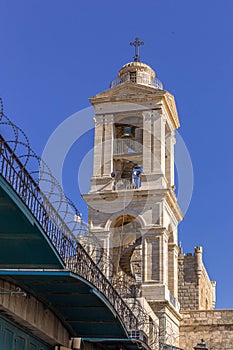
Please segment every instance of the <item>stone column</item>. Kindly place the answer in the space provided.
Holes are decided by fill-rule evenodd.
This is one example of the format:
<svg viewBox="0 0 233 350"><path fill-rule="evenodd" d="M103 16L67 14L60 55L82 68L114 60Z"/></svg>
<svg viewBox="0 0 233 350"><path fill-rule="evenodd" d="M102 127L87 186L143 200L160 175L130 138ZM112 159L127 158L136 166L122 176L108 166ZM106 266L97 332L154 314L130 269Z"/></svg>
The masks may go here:
<svg viewBox="0 0 233 350"><path fill-rule="evenodd" d="M197 266L196 270L197 276L197 281L199 285L200 282L200 278L201 278L203 265L202 260L202 247L200 246L198 246L194 248L194 254L196 258L196 262Z"/></svg>
<svg viewBox="0 0 233 350"><path fill-rule="evenodd" d="M104 134L103 153L103 176L109 177L113 169L113 146L114 138L113 134L114 116L111 114L104 116Z"/></svg>
<svg viewBox="0 0 233 350"><path fill-rule="evenodd" d="M175 298L178 298L178 258L179 250L178 246L174 243L169 243L168 246L168 288Z"/></svg>
<svg viewBox="0 0 233 350"><path fill-rule="evenodd" d="M101 177L102 175L102 158L103 136L104 138L103 131L103 115L96 115L94 119L95 121L95 131L94 150L94 156L93 175L95 177Z"/></svg>
<svg viewBox="0 0 233 350"><path fill-rule="evenodd" d="M151 145L151 112L144 112L142 113L143 117L143 171L145 175L150 175L151 173L151 152L152 154Z"/></svg>
<svg viewBox="0 0 233 350"><path fill-rule="evenodd" d="M166 135L166 147L165 152L166 156L165 163L165 172L169 187L174 185L174 147L175 141L174 132L170 130L169 131Z"/></svg>
<svg viewBox="0 0 233 350"><path fill-rule="evenodd" d="M151 232L145 235L143 243L143 282L153 282L161 284L167 284L168 280L167 268L168 260L168 251L167 236L166 231L162 230L159 232Z"/></svg>
<svg viewBox="0 0 233 350"><path fill-rule="evenodd" d="M108 259L110 262L110 231L102 230L104 231L98 232L96 231L95 233L93 230L93 234L97 236L99 241L100 247L99 246L100 249L99 254L100 252L100 256L97 257L96 258L96 263L98 263L98 259L102 259L102 263L100 266L102 270L102 271L107 278L111 278L111 264L108 263ZM101 258L101 254L105 254L104 259L102 256ZM103 248L103 251L101 251L101 248Z"/></svg>
<svg viewBox="0 0 233 350"><path fill-rule="evenodd" d="M216 299L216 281L211 281L212 289L212 309L216 308L215 307Z"/></svg>
<svg viewBox="0 0 233 350"><path fill-rule="evenodd" d="M166 121L163 116L158 113L154 112L153 112L151 116L152 118L152 145L151 149L152 153L151 158L152 156L152 168L151 166L152 173L157 174L165 174L165 125Z"/></svg>
<svg viewBox="0 0 233 350"><path fill-rule="evenodd" d="M162 231L160 234L160 254L161 258L160 267L160 279L164 285L168 285L168 238L167 231Z"/></svg>
<svg viewBox="0 0 233 350"><path fill-rule="evenodd" d="M201 288L201 279L203 266L202 259L202 247L200 246L194 248L194 255L196 259L196 266L197 284L198 302L198 308L202 307L201 306L202 301Z"/></svg>

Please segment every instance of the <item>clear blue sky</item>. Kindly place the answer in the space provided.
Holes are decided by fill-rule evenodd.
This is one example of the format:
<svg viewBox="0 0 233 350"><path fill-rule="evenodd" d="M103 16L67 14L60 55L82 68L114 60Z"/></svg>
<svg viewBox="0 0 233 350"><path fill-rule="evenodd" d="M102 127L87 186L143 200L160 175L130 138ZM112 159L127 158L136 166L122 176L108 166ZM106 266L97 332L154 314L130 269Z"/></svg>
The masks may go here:
<svg viewBox="0 0 233 350"><path fill-rule="evenodd" d="M115 1L43 0L0 0L0 95L4 98L5 111L29 136L32 147L40 154L53 130L64 120L73 113L89 106L88 98L108 88L110 80L114 78L122 65L132 60L133 51L129 44L138 35L146 43L141 52L141 59L154 68L165 89L175 95L181 124L179 131L185 141L192 159L194 171L194 192L189 210L180 226L180 238L185 252L193 252L193 246L202 245L204 249L204 260L211 279L217 281L217 308L233 308L233 275L232 271L233 227L232 223L233 213L232 204L233 186L232 140L233 120L232 106L233 90L233 27L232 23L233 5L232 0L199 0L195 1L179 0ZM85 140L73 150L73 162L67 160L64 172L71 175L65 188L79 208L85 211L85 205L79 196L75 178L80 159L78 155L85 144Z"/></svg>

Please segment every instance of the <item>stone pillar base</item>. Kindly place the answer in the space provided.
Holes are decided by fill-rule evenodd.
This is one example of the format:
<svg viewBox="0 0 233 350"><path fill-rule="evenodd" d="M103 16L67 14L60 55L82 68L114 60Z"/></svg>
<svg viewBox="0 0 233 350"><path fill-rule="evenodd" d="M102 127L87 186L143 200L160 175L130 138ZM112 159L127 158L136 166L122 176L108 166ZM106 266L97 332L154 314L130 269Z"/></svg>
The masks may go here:
<svg viewBox="0 0 233 350"><path fill-rule="evenodd" d="M169 303L175 308L176 312L179 312L180 306L179 302L177 300L171 293L167 286L162 284L151 282L152 283L147 282L149 283L143 283L142 288L142 296L145 297L150 303L150 301L155 302L167 302Z"/></svg>

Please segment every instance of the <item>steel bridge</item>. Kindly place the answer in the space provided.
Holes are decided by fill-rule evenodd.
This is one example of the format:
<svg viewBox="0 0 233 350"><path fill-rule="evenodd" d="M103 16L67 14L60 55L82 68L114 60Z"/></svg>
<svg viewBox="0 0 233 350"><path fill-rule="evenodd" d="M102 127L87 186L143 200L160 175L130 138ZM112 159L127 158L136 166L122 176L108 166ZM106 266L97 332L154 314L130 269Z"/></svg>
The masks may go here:
<svg viewBox="0 0 233 350"><path fill-rule="evenodd" d="M7 281L19 287L22 292L31 295L41 302L55 314L69 332L70 337L83 338L85 342L100 343L108 350L122 349L131 350L143 349L148 350L163 349L172 350L177 348L159 342L158 335L154 335L153 342L148 344L148 336L141 331L143 323L148 317L143 310L137 310L136 316L119 293L105 276L100 268L93 260L85 248L85 234L88 234L88 228L84 226L85 233L79 242L77 238L77 233L80 229L74 221L74 215L79 214L73 203L68 200L45 164L31 149L27 138L23 131L10 121L3 112L3 105L0 97L0 126L2 130L10 127L13 137L6 140L0 133L0 280ZM39 167L43 168L45 179L41 178L40 170L31 169L29 159L37 160ZM40 184L42 180L50 184L49 192L42 191ZM17 152L18 148L25 148L23 153ZM24 140L19 140L21 134ZM91 244L96 239L92 237ZM70 206L74 211L69 212ZM39 174L37 179L35 173ZM0 290L0 294L5 292ZM137 337L132 336L137 333Z"/></svg>
<svg viewBox="0 0 233 350"><path fill-rule="evenodd" d="M24 291L35 297L46 305L60 318L72 337L78 337L98 341L105 341L105 346L113 350L118 342L122 343L126 349L137 349L139 342L141 347L149 349L146 343L133 339L129 336L130 332L138 329L138 321L131 310L94 262L80 243L74 239L69 227L41 190L38 184L31 175L5 139L0 134L0 220L1 224L0 231L0 278L11 282L18 286Z"/></svg>

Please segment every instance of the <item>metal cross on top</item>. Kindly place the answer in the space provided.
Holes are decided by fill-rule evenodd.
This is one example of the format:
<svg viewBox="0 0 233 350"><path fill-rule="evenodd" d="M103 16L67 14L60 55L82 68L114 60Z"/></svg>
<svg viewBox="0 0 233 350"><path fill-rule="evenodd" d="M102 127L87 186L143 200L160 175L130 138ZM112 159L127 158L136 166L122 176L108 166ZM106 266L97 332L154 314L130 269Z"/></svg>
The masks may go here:
<svg viewBox="0 0 233 350"><path fill-rule="evenodd" d="M135 52L134 61L136 62L140 62L139 51L139 47L142 45L144 45L144 42L140 41L140 38L138 37L137 36L134 42L130 42L130 46L134 46L135 48Z"/></svg>

